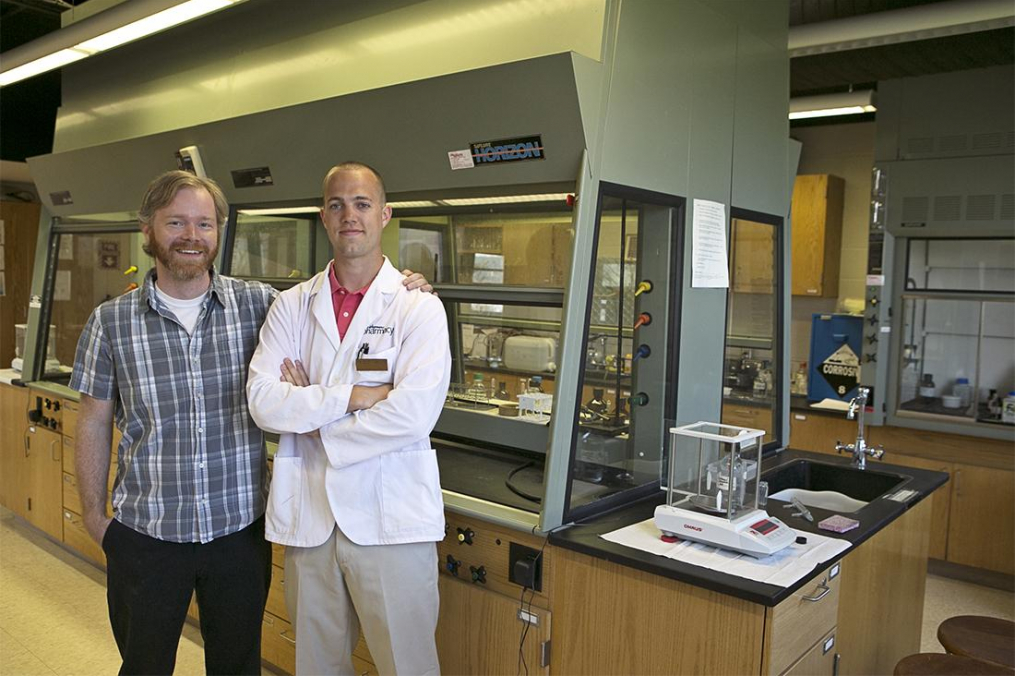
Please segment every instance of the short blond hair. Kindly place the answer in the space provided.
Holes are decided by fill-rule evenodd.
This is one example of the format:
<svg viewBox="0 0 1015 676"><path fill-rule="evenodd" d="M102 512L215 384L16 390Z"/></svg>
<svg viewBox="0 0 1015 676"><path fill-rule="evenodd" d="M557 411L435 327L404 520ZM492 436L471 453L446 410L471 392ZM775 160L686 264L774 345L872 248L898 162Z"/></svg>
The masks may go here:
<svg viewBox="0 0 1015 676"><path fill-rule="evenodd" d="M221 189L215 181L209 178L199 177L183 170L173 170L156 177L148 186L142 200L138 215L139 221L144 224L150 223L156 211L167 206L174 200L181 189L188 188L206 190L212 198L215 206L217 224L220 229L228 219L229 208L228 203Z"/></svg>
<svg viewBox="0 0 1015 676"><path fill-rule="evenodd" d="M383 178L379 172L371 166L361 162L355 161L346 161L332 167L325 176L322 182L322 194L326 200L328 182L334 174L343 171L355 170L359 169L366 170L374 176L378 184L380 191L380 199L382 204L386 203L386 189Z"/></svg>

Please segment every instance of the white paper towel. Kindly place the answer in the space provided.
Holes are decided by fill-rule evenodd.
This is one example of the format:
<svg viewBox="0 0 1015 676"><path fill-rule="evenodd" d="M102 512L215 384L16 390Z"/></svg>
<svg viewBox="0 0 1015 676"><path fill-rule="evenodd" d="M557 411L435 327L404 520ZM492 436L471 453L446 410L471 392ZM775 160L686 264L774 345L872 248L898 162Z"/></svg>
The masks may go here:
<svg viewBox="0 0 1015 676"><path fill-rule="evenodd" d="M806 544L793 544L774 554L761 559L716 547L684 540L676 543L663 542L660 538L661 533L651 518L600 536L605 540L689 564L756 581L783 587L788 587L811 572L818 564L831 560L851 547L851 542L805 532Z"/></svg>

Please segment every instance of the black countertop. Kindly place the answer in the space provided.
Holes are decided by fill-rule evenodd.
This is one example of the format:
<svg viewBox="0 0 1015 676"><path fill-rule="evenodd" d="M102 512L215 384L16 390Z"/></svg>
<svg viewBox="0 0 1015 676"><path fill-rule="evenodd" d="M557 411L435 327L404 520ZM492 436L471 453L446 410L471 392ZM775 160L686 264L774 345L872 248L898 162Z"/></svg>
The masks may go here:
<svg viewBox="0 0 1015 676"><path fill-rule="evenodd" d="M802 534L813 533L848 541L852 548L816 566L813 571L788 588L758 582L666 558L603 540L600 535L652 518L656 505L666 502L663 492L572 527L551 534L548 539L553 545L729 595L766 606L774 606L811 581L827 568L891 523L947 481L945 473L878 463L877 468L868 471L897 474L907 478L897 489L912 489L918 493L906 503L882 499L874 500L852 517L860 521L860 527L846 533L840 534L818 529L816 524L835 512L810 507L815 522L787 516L791 510L783 510L783 501L769 500L768 511ZM801 458L827 464L850 465L849 459L802 451L786 450L764 460L764 472Z"/></svg>

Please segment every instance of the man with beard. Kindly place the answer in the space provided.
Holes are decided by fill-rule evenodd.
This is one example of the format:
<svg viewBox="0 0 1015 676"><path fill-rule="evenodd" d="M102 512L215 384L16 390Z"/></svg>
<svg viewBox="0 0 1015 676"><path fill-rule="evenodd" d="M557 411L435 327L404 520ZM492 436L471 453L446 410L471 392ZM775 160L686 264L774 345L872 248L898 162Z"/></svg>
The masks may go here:
<svg viewBox="0 0 1015 676"><path fill-rule="evenodd" d="M190 599L196 591L208 674L260 674L261 621L270 581L271 549L264 537L264 516L268 479L263 435L251 419L244 393L249 362L268 308L278 293L268 285L223 277L214 270L220 229L229 214L226 199L215 182L178 170L155 178L144 195L138 215L146 249L156 260L140 288L97 307L79 339L71 387L82 393L76 438L76 467L85 525L106 554L109 618L123 662L120 674L171 674ZM112 500L114 519L105 510L113 416L122 434ZM366 407L387 394L387 388L361 388L359 399Z"/></svg>

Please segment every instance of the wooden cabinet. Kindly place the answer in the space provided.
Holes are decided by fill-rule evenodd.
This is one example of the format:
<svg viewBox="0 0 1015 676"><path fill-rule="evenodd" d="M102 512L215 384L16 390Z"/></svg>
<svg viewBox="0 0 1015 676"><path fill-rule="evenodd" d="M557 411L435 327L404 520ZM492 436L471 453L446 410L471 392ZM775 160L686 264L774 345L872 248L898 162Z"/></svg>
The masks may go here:
<svg viewBox="0 0 1015 676"><path fill-rule="evenodd" d="M29 394L27 388L4 384L0 384L0 503L22 518L27 518L26 465L26 432L28 425L26 414Z"/></svg>
<svg viewBox="0 0 1015 676"><path fill-rule="evenodd" d="M63 541L63 527L62 504L63 492L62 483L62 436L58 433L32 425L26 430L25 439L26 516L29 522L57 540Z"/></svg>
<svg viewBox="0 0 1015 676"><path fill-rule="evenodd" d="M775 265L776 255L775 246L777 229L769 225L733 218L731 226L730 256L732 272L730 283L732 292L764 294L774 294L776 290Z"/></svg>
<svg viewBox="0 0 1015 676"><path fill-rule="evenodd" d="M570 227L564 223L526 222L517 222L504 226L502 236L504 260L504 284L543 287L563 287L570 263L571 243Z"/></svg>
<svg viewBox="0 0 1015 676"><path fill-rule="evenodd" d="M947 560L955 563L982 568L1011 575L1015 573L1013 554L1015 550L1015 472L1005 471L955 463L952 507L948 524Z"/></svg>
<svg viewBox="0 0 1015 676"><path fill-rule="evenodd" d="M728 425L744 427L754 429L765 430L766 434L763 438L763 443L767 443L773 439L772 431L774 427L773 409L761 406L752 406L737 402L724 401L721 410L721 422Z"/></svg>
<svg viewBox="0 0 1015 676"><path fill-rule="evenodd" d="M791 255L792 275L792 295L834 297L838 295L844 187L844 179L829 175L801 175L796 177L792 200L791 225L792 251Z"/></svg>

